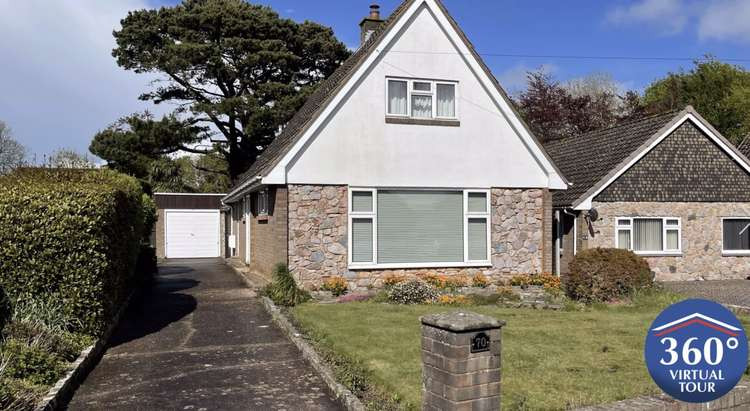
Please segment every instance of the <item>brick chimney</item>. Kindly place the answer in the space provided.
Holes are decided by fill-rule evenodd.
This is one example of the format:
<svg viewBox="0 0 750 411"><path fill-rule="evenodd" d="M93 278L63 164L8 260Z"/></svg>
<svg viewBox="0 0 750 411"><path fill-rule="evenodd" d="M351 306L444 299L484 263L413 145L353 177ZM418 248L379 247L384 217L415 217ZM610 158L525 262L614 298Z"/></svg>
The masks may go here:
<svg viewBox="0 0 750 411"><path fill-rule="evenodd" d="M368 16L363 19L360 23L361 33L361 45L365 43L373 32L382 24L384 23L380 16L380 6L377 4L371 4L370 7L370 11Z"/></svg>

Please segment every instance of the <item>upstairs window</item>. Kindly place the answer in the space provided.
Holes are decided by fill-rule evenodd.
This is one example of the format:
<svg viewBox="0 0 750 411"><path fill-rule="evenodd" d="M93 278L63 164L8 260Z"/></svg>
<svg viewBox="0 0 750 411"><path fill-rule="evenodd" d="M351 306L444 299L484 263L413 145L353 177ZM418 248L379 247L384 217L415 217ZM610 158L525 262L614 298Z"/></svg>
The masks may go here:
<svg viewBox="0 0 750 411"><path fill-rule="evenodd" d="M417 119L457 119L456 93L456 83L429 80L395 79L387 79L387 115L409 117Z"/></svg>
<svg viewBox="0 0 750 411"><path fill-rule="evenodd" d="M657 217L637 217L633 218L616 218L616 247L633 251L637 254L679 254L681 251L681 226L679 218L669 217L665 218Z"/></svg>
<svg viewBox="0 0 750 411"><path fill-rule="evenodd" d="M723 240L722 245L722 250L724 254L734 255L741 254L750 254L750 218L722 218L722 236Z"/></svg>

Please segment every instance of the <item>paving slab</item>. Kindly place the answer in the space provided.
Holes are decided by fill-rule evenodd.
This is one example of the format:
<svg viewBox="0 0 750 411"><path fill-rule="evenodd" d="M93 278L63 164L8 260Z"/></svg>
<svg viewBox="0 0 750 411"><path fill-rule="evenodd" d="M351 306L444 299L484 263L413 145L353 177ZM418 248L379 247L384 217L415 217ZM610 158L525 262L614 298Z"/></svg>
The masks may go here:
<svg viewBox="0 0 750 411"><path fill-rule="evenodd" d="M161 264L155 285L132 302L111 340L104 357L76 392L67 407L72 410L343 410L322 379L267 314L256 294L223 261L216 259L174 260Z"/></svg>

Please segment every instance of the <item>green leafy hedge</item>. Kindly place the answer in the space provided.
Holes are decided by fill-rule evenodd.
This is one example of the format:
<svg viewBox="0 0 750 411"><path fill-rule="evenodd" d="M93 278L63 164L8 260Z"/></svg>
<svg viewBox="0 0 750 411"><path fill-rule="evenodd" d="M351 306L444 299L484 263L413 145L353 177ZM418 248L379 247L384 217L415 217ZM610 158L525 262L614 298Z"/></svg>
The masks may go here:
<svg viewBox="0 0 750 411"><path fill-rule="evenodd" d="M62 302L66 315L80 322L80 331L95 334L101 333L132 288L136 264L141 243L152 228L148 225L153 219L153 203L136 179L108 170L22 169L8 176L0 177L0 285L11 300L43 299Z"/></svg>
<svg viewBox="0 0 750 411"><path fill-rule="evenodd" d="M646 260L630 251L621 249L607 248L594 248L579 252L569 264L569 272L563 281L566 294L572 299L588 302L603 301L610 301L630 295L633 291L653 286L653 274Z"/></svg>

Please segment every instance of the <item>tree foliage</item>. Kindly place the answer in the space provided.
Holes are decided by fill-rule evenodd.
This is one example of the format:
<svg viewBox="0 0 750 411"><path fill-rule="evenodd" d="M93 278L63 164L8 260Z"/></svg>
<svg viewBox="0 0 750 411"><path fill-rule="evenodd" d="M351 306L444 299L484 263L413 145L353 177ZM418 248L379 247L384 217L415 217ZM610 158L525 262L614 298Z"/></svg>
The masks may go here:
<svg viewBox="0 0 750 411"><path fill-rule="evenodd" d="M543 71L528 72L528 88L517 97L516 104L522 116L536 136L544 142L573 136L590 131L611 126L622 120L643 115L638 94L630 91L623 96L618 95L616 86L609 76L596 75L580 79L564 84L558 82L549 74Z"/></svg>
<svg viewBox="0 0 750 411"><path fill-rule="evenodd" d="M648 110L654 112L683 109L686 105L691 105L729 140L736 144L742 141L750 131L750 73L741 67L724 63L713 59L705 61L696 61L693 68L688 71L680 70L654 82L645 91L644 102Z"/></svg>
<svg viewBox="0 0 750 411"><path fill-rule="evenodd" d="M140 97L157 103L172 102L178 105L177 113L185 121L179 124L185 127L204 126L198 134L202 140L214 132L226 140L226 144L214 148L227 160L229 176L233 179L248 168L300 106L317 83L332 73L349 54L345 46L335 38L331 29L312 22L297 23L280 17L269 7L251 4L241 0L186 0L176 6L130 12L122 21L122 29L114 32L117 45L113 52L119 66L140 73L155 73L164 76L155 88ZM156 147L171 147L168 140ZM125 153L118 153L121 161Z"/></svg>
<svg viewBox="0 0 750 411"><path fill-rule="evenodd" d="M96 167L96 165L88 155L79 153L71 149L58 149L50 155L46 162L46 165L53 168L91 169Z"/></svg>
<svg viewBox="0 0 750 411"><path fill-rule="evenodd" d="M24 164L26 156L26 148L14 139L10 128L4 122L0 121L0 175L5 174Z"/></svg>

